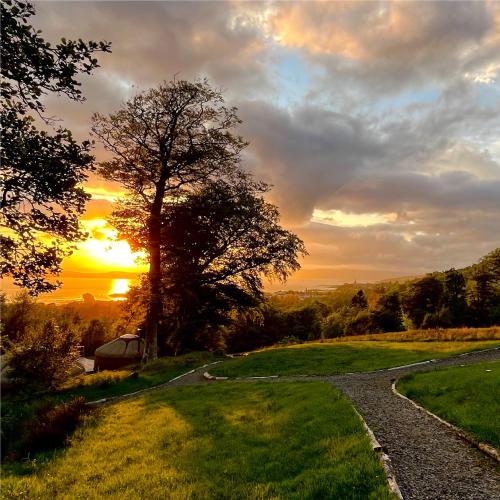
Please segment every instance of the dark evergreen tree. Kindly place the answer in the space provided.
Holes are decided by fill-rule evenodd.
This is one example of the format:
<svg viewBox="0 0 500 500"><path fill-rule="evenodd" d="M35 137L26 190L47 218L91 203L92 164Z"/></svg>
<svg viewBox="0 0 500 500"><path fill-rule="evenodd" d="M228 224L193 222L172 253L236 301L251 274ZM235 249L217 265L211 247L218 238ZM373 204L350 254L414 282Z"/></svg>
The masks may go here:
<svg viewBox="0 0 500 500"><path fill-rule="evenodd" d="M396 332L404 330L401 302L399 293L396 289L381 296L372 312L374 324L383 332Z"/></svg>
<svg viewBox="0 0 500 500"><path fill-rule="evenodd" d="M363 290L359 290L352 298L351 303L352 307L354 307L362 309L367 309L368 307L368 302L365 294Z"/></svg>

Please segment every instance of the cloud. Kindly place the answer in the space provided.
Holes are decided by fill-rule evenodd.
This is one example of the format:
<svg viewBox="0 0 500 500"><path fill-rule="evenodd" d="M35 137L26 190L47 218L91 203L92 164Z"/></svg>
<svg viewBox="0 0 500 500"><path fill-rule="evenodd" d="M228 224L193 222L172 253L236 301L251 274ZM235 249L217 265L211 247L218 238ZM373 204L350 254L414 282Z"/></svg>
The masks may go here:
<svg viewBox="0 0 500 500"><path fill-rule="evenodd" d="M396 91L408 86L414 86L431 81L448 81L466 73L476 75L489 71L491 76L499 68L491 65L491 59L499 61L500 38L498 32L499 24L498 6L493 2L455 2L452 7L446 2L430 2L307 2L292 4L276 4L275 13L268 23L268 28L274 38L284 45L302 49L308 51L312 60L327 70L327 79L335 78L350 86L378 92Z"/></svg>
<svg viewBox="0 0 500 500"><path fill-rule="evenodd" d="M311 256L303 264L310 269L363 269L375 276L377 268L392 275L427 271L469 264L499 244L498 225L500 218L500 81L500 4L496 2L266 2L38 2L35 24L53 42L61 37L112 41L114 53L100 57L101 66L92 77L81 78L87 102L79 105L57 95L47 98L49 113L61 116L79 139L87 139L91 112L112 113L129 95L177 75L182 78L209 77L216 86L222 87L229 103L238 105L243 122L238 131L251 143L245 154L245 167L274 186L269 197L279 206L285 224L303 236ZM94 195L85 217L90 220L110 213L112 197L120 189L92 176L88 185ZM310 221L314 213L344 214L341 228L332 217L327 225ZM97 146L96 156L103 160L105 153ZM363 220L372 221L365 226L351 222Z"/></svg>

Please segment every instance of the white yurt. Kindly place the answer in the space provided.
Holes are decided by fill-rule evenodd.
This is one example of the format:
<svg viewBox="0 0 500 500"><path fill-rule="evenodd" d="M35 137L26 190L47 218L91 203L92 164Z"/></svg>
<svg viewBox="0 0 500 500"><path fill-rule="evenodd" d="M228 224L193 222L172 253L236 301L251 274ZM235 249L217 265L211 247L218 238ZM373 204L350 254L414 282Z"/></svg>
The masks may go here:
<svg viewBox="0 0 500 500"><path fill-rule="evenodd" d="M129 334L125 334L107 343L96 349L95 354L95 363L94 367L95 371L121 368L125 366L138 363L142 357L144 349L144 340L137 335Z"/></svg>

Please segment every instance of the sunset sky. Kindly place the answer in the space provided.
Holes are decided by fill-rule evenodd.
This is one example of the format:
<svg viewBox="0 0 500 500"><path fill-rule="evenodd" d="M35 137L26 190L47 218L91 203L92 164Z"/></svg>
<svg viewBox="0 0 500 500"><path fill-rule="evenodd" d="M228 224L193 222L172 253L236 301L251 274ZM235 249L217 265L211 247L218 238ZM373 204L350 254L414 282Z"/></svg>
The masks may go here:
<svg viewBox="0 0 500 500"><path fill-rule="evenodd" d="M230 2L38 2L34 23L51 42L63 37L111 41L112 53L100 57L101 66L93 76L82 80L87 102L81 105L53 95L46 100L49 113L61 117L80 140L88 137L91 112L111 113L133 93L174 77L189 79L206 76L215 85L222 88L228 101L237 106L243 123L238 131L250 142L243 166L274 186L269 198L280 207L283 224L303 238L310 253L295 280L372 280L468 265L500 244L500 2L449 3L323 2L284 3ZM122 188L92 176L87 186L94 199L89 204L84 223L93 236L64 265L65 271L96 272L134 270L134 264L126 242L109 243L112 232L105 219ZM104 153L97 147L95 152L99 160Z"/></svg>

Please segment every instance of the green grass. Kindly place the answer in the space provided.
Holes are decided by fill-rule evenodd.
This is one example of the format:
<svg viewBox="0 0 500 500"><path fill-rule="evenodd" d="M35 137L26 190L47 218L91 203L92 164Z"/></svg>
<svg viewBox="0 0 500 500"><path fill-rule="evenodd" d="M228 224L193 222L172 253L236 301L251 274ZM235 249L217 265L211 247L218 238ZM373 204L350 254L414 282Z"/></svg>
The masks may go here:
<svg viewBox="0 0 500 500"><path fill-rule="evenodd" d="M395 342L369 341L361 342L326 343L310 343L295 345L283 348L273 348L251 353L247 356L235 358L210 369L211 374L233 377L242 376L293 375L329 375L350 372L369 371L402 365L432 359L444 358L452 355L477 349L483 349L500 345L500 341L464 342Z"/></svg>
<svg viewBox="0 0 500 500"><path fill-rule="evenodd" d="M206 352L195 352L175 357L165 357L149 363L144 367L135 372L129 371L106 371L90 375L83 375L71 380L67 386L58 392L58 397L66 399L75 396L83 396L89 401L121 395L162 384L192 369L214 360L213 354Z"/></svg>
<svg viewBox="0 0 500 500"><path fill-rule="evenodd" d="M363 341L367 340L380 341L408 342L415 341L473 341L500 340L500 326L493 326L491 327L475 328L471 327L439 329L411 330L401 332L383 333L360 335L335 339L335 341Z"/></svg>
<svg viewBox="0 0 500 500"><path fill-rule="evenodd" d="M42 407L56 404L60 401L65 401L77 396L82 396L88 401L92 401L130 393L167 382L177 376L214 359L210 353L196 352L176 357L165 357L151 363L135 372L131 370L113 371L106 371L89 375L84 375L70 379L59 391L31 396L26 394L10 393L2 394L1 410L2 424L2 447L4 453L9 453L17 448L23 437L25 425L37 412Z"/></svg>
<svg viewBox="0 0 500 500"><path fill-rule="evenodd" d="M456 367L409 375L398 382L397 389L408 397L447 421L469 432L481 441L489 443L500 449L500 362L496 361L461 367Z"/></svg>
<svg viewBox="0 0 500 500"><path fill-rule="evenodd" d="M359 420L349 402L334 388L323 382L230 383L183 387L154 392L107 408L97 422L82 429L70 448L43 462L32 462L30 466L4 466L2 498L122 498L131 499L154 498L185 499L273 498L278 499L390 499L382 469Z"/></svg>

